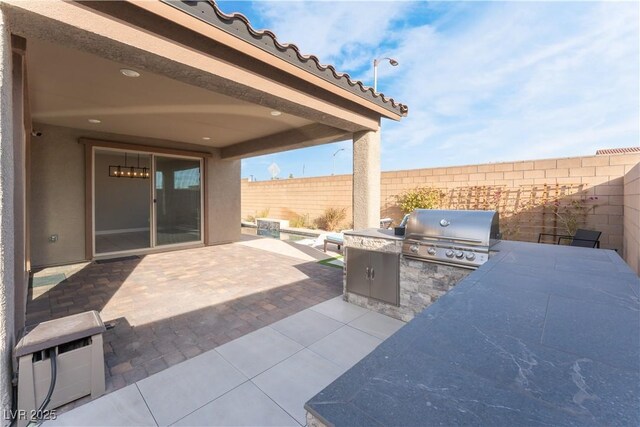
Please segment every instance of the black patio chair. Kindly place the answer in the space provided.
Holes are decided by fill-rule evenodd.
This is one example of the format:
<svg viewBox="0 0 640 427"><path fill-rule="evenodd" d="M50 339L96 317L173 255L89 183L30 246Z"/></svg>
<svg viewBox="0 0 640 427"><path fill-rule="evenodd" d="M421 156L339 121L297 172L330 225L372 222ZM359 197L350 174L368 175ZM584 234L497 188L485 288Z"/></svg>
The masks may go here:
<svg viewBox="0 0 640 427"><path fill-rule="evenodd" d="M538 243L543 243L541 240L543 236L552 236L554 238L555 244L560 245L563 240L570 240L570 246L594 248L600 248L600 244L599 239L602 233L599 231L594 230L578 229L574 236L557 234L543 233L539 233ZM556 237L558 241L555 241Z"/></svg>

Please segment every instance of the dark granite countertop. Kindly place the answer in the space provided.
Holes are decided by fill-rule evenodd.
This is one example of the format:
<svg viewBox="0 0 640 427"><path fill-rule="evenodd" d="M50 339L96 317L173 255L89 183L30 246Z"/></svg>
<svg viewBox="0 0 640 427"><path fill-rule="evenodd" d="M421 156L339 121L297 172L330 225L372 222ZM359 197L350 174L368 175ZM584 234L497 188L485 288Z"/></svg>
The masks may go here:
<svg viewBox="0 0 640 427"><path fill-rule="evenodd" d="M383 343L379 347L308 402L305 408L326 425L344 426L491 425L640 425L640 280L614 251L504 241L500 243L496 255Z"/></svg>
<svg viewBox="0 0 640 427"><path fill-rule="evenodd" d="M393 229L378 229L372 228L368 229L354 231L352 230L343 232L346 235L362 237L375 238L391 240L403 240L405 236L399 236L395 235Z"/></svg>

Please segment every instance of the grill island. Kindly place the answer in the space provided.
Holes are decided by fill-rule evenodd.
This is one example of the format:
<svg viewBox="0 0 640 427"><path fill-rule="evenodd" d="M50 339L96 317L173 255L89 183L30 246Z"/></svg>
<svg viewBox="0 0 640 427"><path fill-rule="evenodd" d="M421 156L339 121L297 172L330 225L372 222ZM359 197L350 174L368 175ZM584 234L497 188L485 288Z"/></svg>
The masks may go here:
<svg viewBox="0 0 640 427"><path fill-rule="evenodd" d="M345 232L345 261L344 292L345 300L372 310L406 321L410 320L418 313L448 291L457 283L489 259L491 250L500 239L498 212L492 211L463 211L418 209L411 213L408 220L404 237L395 235L391 230L369 230Z"/></svg>
<svg viewBox="0 0 640 427"><path fill-rule="evenodd" d="M610 250L507 241L496 244L491 258L463 279L449 292L437 300L335 381L306 403L307 424L311 426L420 426L443 425L536 426L540 425L569 426L640 425L640 297L640 280L614 251ZM393 245L402 241L388 240Z"/></svg>

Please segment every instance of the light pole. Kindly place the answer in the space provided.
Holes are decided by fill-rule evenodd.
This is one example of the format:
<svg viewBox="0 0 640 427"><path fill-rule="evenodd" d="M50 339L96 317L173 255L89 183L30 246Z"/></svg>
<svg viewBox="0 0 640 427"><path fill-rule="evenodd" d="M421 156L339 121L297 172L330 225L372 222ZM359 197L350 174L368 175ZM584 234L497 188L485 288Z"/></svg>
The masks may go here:
<svg viewBox="0 0 640 427"><path fill-rule="evenodd" d="M377 68L380 62L385 60L389 62L391 66L395 66L394 67L399 65L398 61L392 58L386 57L384 58L378 58L374 59L373 63L374 79L373 88L375 93L376 92L377 94Z"/></svg>
<svg viewBox="0 0 640 427"><path fill-rule="evenodd" d="M335 158L338 153L345 150L344 148L341 148L337 150L335 151L337 152L333 153L332 160L332 177L335 173Z"/></svg>

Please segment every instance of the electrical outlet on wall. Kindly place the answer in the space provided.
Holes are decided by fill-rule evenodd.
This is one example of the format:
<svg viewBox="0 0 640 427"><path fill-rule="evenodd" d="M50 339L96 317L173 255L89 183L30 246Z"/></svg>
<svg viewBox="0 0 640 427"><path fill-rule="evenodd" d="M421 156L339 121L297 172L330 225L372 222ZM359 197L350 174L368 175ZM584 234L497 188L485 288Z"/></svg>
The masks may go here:
<svg viewBox="0 0 640 427"><path fill-rule="evenodd" d="M57 234L54 234L50 235L48 240L52 243L56 243L58 240L58 236Z"/></svg>

